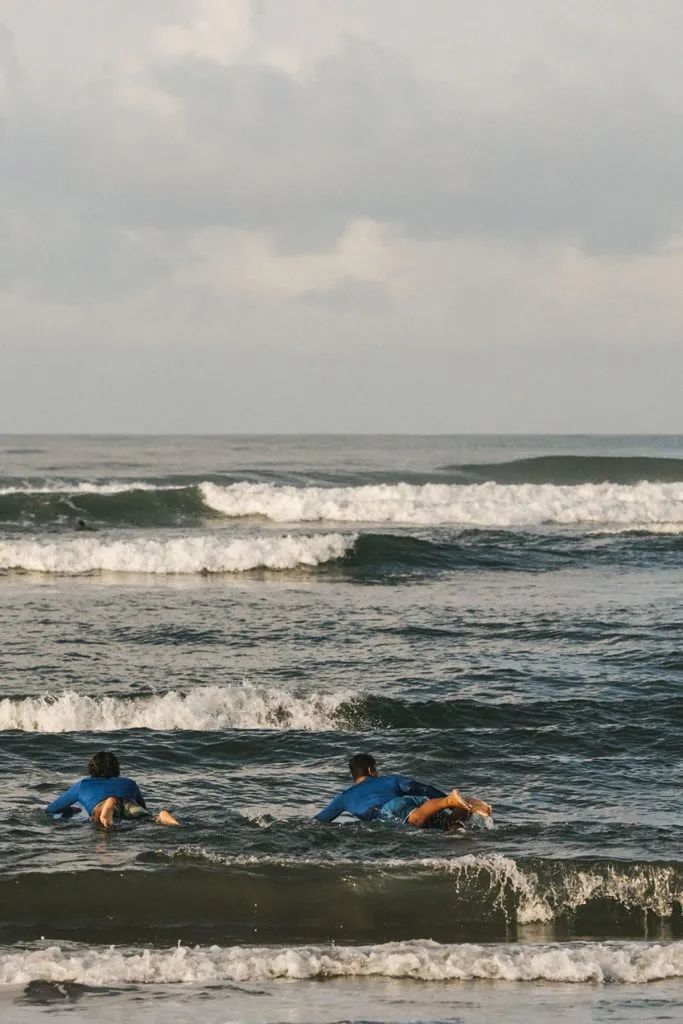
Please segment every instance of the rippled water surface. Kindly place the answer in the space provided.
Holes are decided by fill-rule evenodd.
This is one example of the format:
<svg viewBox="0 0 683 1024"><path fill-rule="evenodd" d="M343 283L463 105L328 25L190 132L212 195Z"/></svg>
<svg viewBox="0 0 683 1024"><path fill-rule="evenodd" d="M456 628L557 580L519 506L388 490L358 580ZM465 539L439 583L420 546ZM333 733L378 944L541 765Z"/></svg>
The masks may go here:
<svg viewBox="0 0 683 1024"><path fill-rule="evenodd" d="M677 1018L683 969L683 859L680 854L683 633L683 444L680 438L14 438L0 438L0 969L1 997L19 1021L58 1007L104 1020L184 1020L202 1005L206 1020L521 1020L531 999L539 1021L551 1003L559 1021ZM495 805L493 830L476 819L461 836L347 821L318 826L310 816L347 782L346 760L357 750L372 750L382 768L485 797ZM81 818L53 822L44 805L82 774L93 751L113 748L152 806L172 807L184 823L179 831L127 823L107 834ZM311 979L328 978L329 999L319 1001Z"/></svg>

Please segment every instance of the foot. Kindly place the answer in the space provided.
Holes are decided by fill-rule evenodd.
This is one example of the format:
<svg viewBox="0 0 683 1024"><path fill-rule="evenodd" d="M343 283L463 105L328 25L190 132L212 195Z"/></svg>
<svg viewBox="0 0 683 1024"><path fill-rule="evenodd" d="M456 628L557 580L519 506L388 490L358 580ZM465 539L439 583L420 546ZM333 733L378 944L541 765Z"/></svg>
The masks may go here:
<svg viewBox="0 0 683 1024"><path fill-rule="evenodd" d="M459 793L457 789L453 789L447 796L448 806L469 812L471 810L470 803L463 798Z"/></svg>
<svg viewBox="0 0 683 1024"><path fill-rule="evenodd" d="M163 809L159 813L156 820L160 825L175 826L180 826L180 822L167 810Z"/></svg>
<svg viewBox="0 0 683 1024"><path fill-rule="evenodd" d="M484 801L476 798L470 798L468 802L472 812L485 817L490 817L492 814L492 809L491 805Z"/></svg>
<svg viewBox="0 0 683 1024"><path fill-rule="evenodd" d="M95 820L105 828L111 828L114 823L114 815L118 800L114 797L109 797L100 803L95 810Z"/></svg>

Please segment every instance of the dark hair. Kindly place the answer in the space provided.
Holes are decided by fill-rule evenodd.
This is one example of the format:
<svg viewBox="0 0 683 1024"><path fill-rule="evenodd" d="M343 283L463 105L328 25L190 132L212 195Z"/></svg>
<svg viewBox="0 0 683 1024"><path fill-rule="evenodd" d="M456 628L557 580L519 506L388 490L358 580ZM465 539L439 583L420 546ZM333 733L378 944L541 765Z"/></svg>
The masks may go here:
<svg viewBox="0 0 683 1024"><path fill-rule="evenodd" d="M98 778L111 778L120 776L120 768L118 759L113 753L105 751L101 751L92 756L88 764L88 770L91 777Z"/></svg>
<svg viewBox="0 0 683 1024"><path fill-rule="evenodd" d="M349 764L349 769L353 779L355 780L376 771L376 763L375 759L372 755L365 753L359 753L351 757Z"/></svg>

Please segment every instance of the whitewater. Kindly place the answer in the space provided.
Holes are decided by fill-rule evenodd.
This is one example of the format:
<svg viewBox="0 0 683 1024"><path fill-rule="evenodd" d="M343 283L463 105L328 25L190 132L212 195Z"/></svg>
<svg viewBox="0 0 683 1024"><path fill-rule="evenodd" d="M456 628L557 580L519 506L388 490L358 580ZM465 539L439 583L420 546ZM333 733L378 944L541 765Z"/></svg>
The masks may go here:
<svg viewBox="0 0 683 1024"><path fill-rule="evenodd" d="M145 537L123 538L92 536L68 536L55 539L43 537L29 538L19 537L0 540L0 569L45 573L80 574L97 572L167 574L236 573L259 569L283 570L316 565L343 557L354 545L357 536L336 534L299 535L229 538L213 535L189 535L164 538Z"/></svg>
<svg viewBox="0 0 683 1024"><path fill-rule="evenodd" d="M443 524L490 527L521 526L548 524L568 525L613 523L618 524L683 523L683 483L591 484L560 486L549 484L503 485L489 482L475 485L439 484L412 485L407 483L338 488L276 486L267 484L239 483L223 487L212 483L201 483L200 488L206 506L228 517L262 516L276 522L310 522L323 520L351 523L390 523L432 526Z"/></svg>
<svg viewBox="0 0 683 1024"><path fill-rule="evenodd" d="M432 982L485 980L525 983L542 981L581 984L648 984L666 979L683 977L683 943L588 943L517 946L443 945L428 941L411 941L366 947L333 946L273 948L253 947L177 947L164 950L122 950L112 947L106 950L64 949L59 946L16 952L0 951L0 985L22 985L35 979L100 986L118 984L203 984L215 982L254 982L279 979L300 980L377 977Z"/></svg>
<svg viewBox="0 0 683 1024"><path fill-rule="evenodd" d="M282 688L256 686L245 683L197 687L186 693L173 690L148 696L108 696L96 697L71 691L66 691L32 697L0 699L0 730L48 733L79 732L105 732L124 729L215 731L230 729L293 729L313 731L329 728L338 712L351 697L352 693L329 695L312 692L297 694Z"/></svg>

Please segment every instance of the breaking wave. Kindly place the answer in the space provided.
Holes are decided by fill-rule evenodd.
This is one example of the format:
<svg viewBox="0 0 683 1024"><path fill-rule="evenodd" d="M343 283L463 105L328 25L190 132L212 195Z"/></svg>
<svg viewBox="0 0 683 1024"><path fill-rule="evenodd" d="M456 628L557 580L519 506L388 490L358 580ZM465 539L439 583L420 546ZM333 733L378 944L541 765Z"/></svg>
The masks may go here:
<svg viewBox="0 0 683 1024"><path fill-rule="evenodd" d="M39 934L82 941L163 942L180 938L185 941L252 942L255 934L268 944L333 941L376 942L429 938L442 942L524 939L524 927L542 928L544 937L647 938L666 920L671 936L680 938L683 895L683 867L678 862L647 862L600 859L513 859L498 854L416 859L340 860L286 857L223 857L201 849L186 848L170 853L144 854L144 864L114 874L106 869L22 873L0 876L1 938L27 939ZM50 903L50 922L45 921L45 903ZM303 821L299 828L316 829L317 825Z"/></svg>
<svg viewBox="0 0 683 1024"><path fill-rule="evenodd" d="M154 574L238 573L256 569L289 570L306 566L314 566L343 557L355 543L355 536L335 533L314 535L256 536L228 539L213 535L194 536L190 535L159 539L142 537L111 539L83 535L57 538L41 537L0 539L0 570L79 575L100 572Z"/></svg>
<svg viewBox="0 0 683 1024"><path fill-rule="evenodd" d="M249 866L296 870L305 867L325 868L350 874L360 871L371 877L401 875L408 871L433 878L444 877L452 890L461 897L481 902L480 912L500 911L520 924L547 923L574 913L592 902L608 900L628 911L649 912L660 918L667 918L683 907L683 868L677 863L631 862L592 860L533 859L518 861L500 854L467 855L456 857L383 858L360 862L349 858L335 858L333 862L310 858L277 857L249 854L225 856L200 847L186 846L169 853L158 851L154 856L155 860L171 864L178 862L209 865L222 865L229 868Z"/></svg>
<svg viewBox="0 0 683 1024"><path fill-rule="evenodd" d="M340 488L298 487L243 482L226 486L203 482L200 488L205 505L230 518L260 516L282 523L329 521L352 523L388 523L433 526L447 524L486 527L505 527L549 524L566 525L604 524L645 525L652 523L683 523L683 483L642 483L631 486L605 483L576 486L558 486L550 484L503 485L494 483L468 485L450 484L387 484Z"/></svg>
<svg viewBox="0 0 683 1024"><path fill-rule="evenodd" d="M158 695L136 697L112 696L93 697L69 691L32 697L0 699L0 729L44 733L115 731L133 729L207 731L230 729L280 729L317 731L329 729L348 696L307 693L294 694L280 689L243 685L199 687L187 693L172 690Z"/></svg>
<svg viewBox="0 0 683 1024"><path fill-rule="evenodd" d="M32 696L0 698L0 730L53 733L86 731L93 732L142 728L160 730L219 731L225 729L270 729L328 731L378 731L421 728L519 732L535 732L537 744L543 744L541 733L559 731L569 734L577 719L587 723L582 731L585 738L602 729L632 729L657 735L667 728L675 728L683 716L676 693L651 695L646 702L635 698L580 698L521 700L517 702L456 697L445 700L388 698L371 694L361 697L348 693L291 692L283 689L243 683L239 685L199 686L186 692L175 690L154 694L93 696L68 690Z"/></svg>
<svg viewBox="0 0 683 1024"><path fill-rule="evenodd" d="M96 948L50 945L43 948L0 952L0 985L23 985L35 980L92 985L206 983L370 977L419 980L425 982L491 980L514 982L548 982L608 984L639 984L683 977L683 942L659 943L582 943L518 945L444 945L427 940L364 946L289 946L274 948L251 946L223 947L177 946L167 949L122 949L114 946Z"/></svg>
<svg viewBox="0 0 683 1024"><path fill-rule="evenodd" d="M551 524L568 526L603 525L646 528L653 524L683 524L683 482L679 479L666 481L550 483L490 481L451 483L378 483L353 486L297 486L243 481L222 483L208 481L179 484L128 482L25 485L0 488L0 521L24 526L65 525L82 516L95 525L194 526L215 518L264 518L278 523L338 522L430 526L447 525L502 528Z"/></svg>

